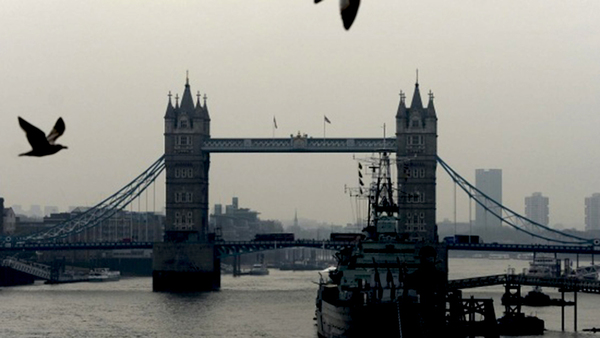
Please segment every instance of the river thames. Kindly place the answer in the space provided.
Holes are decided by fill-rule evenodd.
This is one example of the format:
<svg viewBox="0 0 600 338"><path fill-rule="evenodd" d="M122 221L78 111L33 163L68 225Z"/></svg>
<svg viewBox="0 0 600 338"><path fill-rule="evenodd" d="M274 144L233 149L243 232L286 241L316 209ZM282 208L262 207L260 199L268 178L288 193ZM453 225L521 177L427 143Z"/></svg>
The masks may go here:
<svg viewBox="0 0 600 338"><path fill-rule="evenodd" d="M222 286L219 292L184 294L153 293L151 277L123 278L117 282L52 285L39 284L2 288L0 292L0 337L88 337L92 338L121 337L282 337L317 338L314 321L315 301L318 277L317 271L292 272L270 269L270 276L246 276L234 278L230 275L222 275ZM462 278L504 273L509 266L519 271L528 265L527 261L515 260L488 260L468 258L451 258L449 262L450 279ZM573 307L566 307L566 333L561 333L560 307L545 307L541 308L523 307L525 314L534 314L545 320L547 332L544 337L558 338L593 337L593 333L573 332ZM580 294L578 296L578 330L600 326L600 295ZM503 308L500 304L503 286L495 286L478 289L464 290L463 297L494 298L497 318L502 316ZM556 289L543 289L554 298L561 297ZM523 287L522 294L526 293L531 288ZM571 300L572 294L566 294L567 299Z"/></svg>

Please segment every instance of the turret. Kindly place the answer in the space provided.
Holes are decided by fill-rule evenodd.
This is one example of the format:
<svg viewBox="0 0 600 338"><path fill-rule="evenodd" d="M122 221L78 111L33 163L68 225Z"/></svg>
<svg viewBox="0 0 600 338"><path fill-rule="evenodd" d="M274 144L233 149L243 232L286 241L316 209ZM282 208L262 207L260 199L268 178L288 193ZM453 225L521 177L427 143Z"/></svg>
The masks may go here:
<svg viewBox="0 0 600 338"><path fill-rule="evenodd" d="M204 98L203 116L204 126L204 132L207 137L210 137L210 121L211 121L207 104L207 95L205 94L203 98Z"/></svg>
<svg viewBox="0 0 600 338"><path fill-rule="evenodd" d="M423 108L420 92L419 88L419 84L420 83L416 82L412 100L410 108L411 108L411 111L416 110L422 110Z"/></svg>
<svg viewBox="0 0 600 338"><path fill-rule="evenodd" d="M166 112L164 117L165 121L165 133L169 133L173 131L173 130L176 126L176 119L175 108L173 107L171 99L172 95L170 91L169 90L168 98L168 102Z"/></svg>
<svg viewBox="0 0 600 338"><path fill-rule="evenodd" d="M189 83L189 79L186 78L186 82L184 91L181 102L181 106L179 108L182 113L190 114L191 115L194 111L194 104Z"/></svg>
<svg viewBox="0 0 600 338"><path fill-rule="evenodd" d="M429 100L427 108L427 118L432 118L436 120L437 120L437 117L435 109L433 100L434 98L433 92L430 90L428 94L429 96Z"/></svg>

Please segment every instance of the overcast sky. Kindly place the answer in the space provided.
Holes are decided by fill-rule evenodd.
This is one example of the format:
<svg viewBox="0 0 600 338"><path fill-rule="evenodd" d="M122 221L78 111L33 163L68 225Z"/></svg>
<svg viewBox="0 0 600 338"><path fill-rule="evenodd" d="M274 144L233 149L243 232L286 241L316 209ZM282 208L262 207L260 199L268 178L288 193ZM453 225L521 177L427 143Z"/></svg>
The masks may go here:
<svg viewBox="0 0 600 338"><path fill-rule="evenodd" d="M424 102L432 89L438 116L438 148L440 157L472 183L476 168L498 168L503 170L504 205L523 213L525 197L537 191L550 198L550 222L579 227L584 225L584 198L600 190L600 1L531 0L527 1L435 0L407 1L389 0L363 1L352 29L344 31L335 0L314 4L312 0L74 1L0 1L0 193L9 205L57 205L63 210L72 205L93 205L120 189L163 154L164 117L169 92L182 94L188 69L192 92L207 93L213 138L271 137L273 115L277 120L276 138L300 131L314 137L323 137L323 114L333 122L327 126L327 137L381 137L386 123L388 136L393 134L400 89L412 97L417 67ZM239 196L241 206L258 210L263 219L292 219L296 209L299 217L341 224L353 221L350 197L344 193L344 185L356 186L356 163L349 154L216 154L211 156L210 203L230 204L232 196ZM58 141L70 148L45 158L26 158L16 156L30 149L16 116L21 116L47 133L60 115L66 122L66 132ZM454 217L452 183L438 166L438 221ZM468 221L468 206L459 192L457 220ZM156 209L164 207L164 174L156 188Z"/></svg>

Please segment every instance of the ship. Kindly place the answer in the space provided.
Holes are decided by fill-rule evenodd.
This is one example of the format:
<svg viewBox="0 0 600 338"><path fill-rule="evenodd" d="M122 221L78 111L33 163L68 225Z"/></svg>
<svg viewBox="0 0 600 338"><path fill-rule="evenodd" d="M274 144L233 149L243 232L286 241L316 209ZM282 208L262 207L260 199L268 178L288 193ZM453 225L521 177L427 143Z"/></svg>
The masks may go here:
<svg viewBox="0 0 600 338"><path fill-rule="evenodd" d="M88 279L91 282L119 281L121 275L119 271L111 271L110 269L106 268L94 268L89 272Z"/></svg>
<svg viewBox="0 0 600 338"><path fill-rule="evenodd" d="M443 337L445 326L445 287L447 283L447 250L444 243L432 243L400 230L399 205L394 202L398 193L392 185L390 170L390 155L381 151L372 165L373 180L366 194L369 211L366 226L362 229L364 236L360 236L335 254L337 266L324 270L318 283L315 318L318 336L324 338L382 337Z"/></svg>
<svg viewBox="0 0 600 338"><path fill-rule="evenodd" d="M529 264L529 269L525 272L526 276L533 277L540 277L555 278L561 276L561 260L555 257L550 255L545 255L539 254L533 256L533 260Z"/></svg>
<svg viewBox="0 0 600 338"><path fill-rule="evenodd" d="M251 275L269 275L269 271L266 264L262 263L256 263L255 265L254 263L248 274Z"/></svg>

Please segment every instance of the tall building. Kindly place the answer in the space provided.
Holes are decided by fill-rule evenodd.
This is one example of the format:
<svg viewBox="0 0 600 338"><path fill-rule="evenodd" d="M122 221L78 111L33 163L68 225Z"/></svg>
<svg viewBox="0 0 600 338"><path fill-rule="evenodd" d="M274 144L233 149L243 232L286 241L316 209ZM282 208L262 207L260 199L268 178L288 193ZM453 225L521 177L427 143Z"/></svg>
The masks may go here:
<svg viewBox="0 0 600 338"><path fill-rule="evenodd" d="M585 222L586 230L600 230L600 193L595 193L591 196L585 198Z"/></svg>
<svg viewBox="0 0 600 338"><path fill-rule="evenodd" d="M529 219L539 224L548 226L549 222L549 198L544 196L539 192L535 192L530 196L525 198L525 216Z"/></svg>
<svg viewBox="0 0 600 338"><path fill-rule="evenodd" d="M488 197L502 205L502 169L476 169L475 176L475 185L478 190ZM479 227L491 229L500 227L502 224L501 220L492 213L488 211L481 205L476 204L475 225ZM490 210L501 216L501 211L499 207L493 203L487 202L486 207Z"/></svg>
<svg viewBox="0 0 600 338"><path fill-rule="evenodd" d="M200 101L200 93L195 104L192 96L189 82L186 78L185 88L180 103L177 94L175 98L175 105L172 104L170 93L165 118L165 154L166 176L166 210L165 241L184 242L188 241L199 242L207 242L209 214L208 209L208 170L210 163L209 154L202 151L202 146L205 140L210 138L210 120L205 97L203 107Z"/></svg>
<svg viewBox="0 0 600 338"><path fill-rule="evenodd" d="M214 226L215 232L220 235L221 239L227 241L249 241L254 239L256 234L261 233L276 233L283 232L283 227L280 222L271 220L261 220L258 216L260 213L251 209L239 207L239 199L233 196L231 205L226 205L224 213L221 204L215 204L214 208L214 212L210 217L212 226Z"/></svg>
<svg viewBox="0 0 600 338"><path fill-rule="evenodd" d="M430 91L427 107L424 107L421 98L418 81L417 81L410 106L406 107L404 94L400 93L400 101L396 117L397 159L397 181L399 193L399 215L400 219L399 232L406 234L411 238L418 240L422 239L431 242L437 241L436 208L436 177L437 155L437 117L433 101L433 95Z"/></svg>

